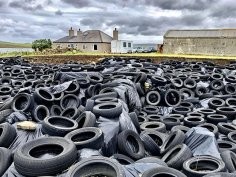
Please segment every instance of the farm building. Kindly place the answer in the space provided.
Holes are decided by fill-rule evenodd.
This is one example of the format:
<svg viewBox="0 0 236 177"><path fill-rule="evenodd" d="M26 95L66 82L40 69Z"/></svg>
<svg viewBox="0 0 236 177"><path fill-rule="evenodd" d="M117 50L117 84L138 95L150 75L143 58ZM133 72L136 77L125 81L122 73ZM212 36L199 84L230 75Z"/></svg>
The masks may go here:
<svg viewBox="0 0 236 177"><path fill-rule="evenodd" d="M111 53L132 53L133 47L133 41L121 40L112 40L111 45Z"/></svg>
<svg viewBox="0 0 236 177"><path fill-rule="evenodd" d="M111 51L111 42L113 39L114 38L110 36L103 32L99 30L90 30L82 32L81 30L77 31L77 34L75 34L76 32L71 28L70 30L69 28L69 33L68 35L53 42L53 48L57 48L64 49L68 48L75 49L79 50L83 52L95 52L110 53ZM117 35L117 36L114 36L115 38L118 37L118 32L117 30L117 32L114 30L113 34Z"/></svg>
<svg viewBox="0 0 236 177"><path fill-rule="evenodd" d="M236 56L236 29L206 29L202 30L168 30L164 36L164 46L163 53L170 54L194 54L215 55Z"/></svg>

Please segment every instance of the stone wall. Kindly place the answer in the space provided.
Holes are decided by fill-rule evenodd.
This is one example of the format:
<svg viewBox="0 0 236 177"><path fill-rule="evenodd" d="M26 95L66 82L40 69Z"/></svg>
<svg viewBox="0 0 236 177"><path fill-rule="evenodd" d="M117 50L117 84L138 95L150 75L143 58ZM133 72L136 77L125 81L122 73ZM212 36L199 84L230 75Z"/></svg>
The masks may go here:
<svg viewBox="0 0 236 177"><path fill-rule="evenodd" d="M53 43L53 48L56 48L61 47L59 48L64 49L69 48L67 47L72 45L70 44L73 44L73 48L74 48L83 52L91 52L106 53L110 53L111 51L111 44L109 43ZM94 45L97 45L97 50L94 50Z"/></svg>
<svg viewBox="0 0 236 177"><path fill-rule="evenodd" d="M170 54L198 54L209 55L228 56L236 56L236 39L232 38L164 38L164 44L163 53Z"/></svg>

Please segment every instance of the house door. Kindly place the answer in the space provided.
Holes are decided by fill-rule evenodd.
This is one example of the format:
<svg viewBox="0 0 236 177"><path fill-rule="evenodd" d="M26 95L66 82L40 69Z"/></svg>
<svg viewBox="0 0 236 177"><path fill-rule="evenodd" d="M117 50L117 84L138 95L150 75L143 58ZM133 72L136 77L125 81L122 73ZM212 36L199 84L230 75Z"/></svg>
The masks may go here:
<svg viewBox="0 0 236 177"><path fill-rule="evenodd" d="M98 48L96 44L94 46L94 50L98 50Z"/></svg>

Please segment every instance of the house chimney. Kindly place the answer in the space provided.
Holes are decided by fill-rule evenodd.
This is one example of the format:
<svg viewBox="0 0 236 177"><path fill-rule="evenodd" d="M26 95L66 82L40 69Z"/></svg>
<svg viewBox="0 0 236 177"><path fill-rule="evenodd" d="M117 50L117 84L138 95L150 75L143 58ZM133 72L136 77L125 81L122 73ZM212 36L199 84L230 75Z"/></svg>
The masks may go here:
<svg viewBox="0 0 236 177"><path fill-rule="evenodd" d="M113 40L118 40L118 31L116 27L114 31L113 29Z"/></svg>
<svg viewBox="0 0 236 177"><path fill-rule="evenodd" d="M82 34L82 32L80 28L77 32L77 36L83 35Z"/></svg>
<svg viewBox="0 0 236 177"><path fill-rule="evenodd" d="M74 29L73 31L72 26L69 30L69 37L73 37L75 34L74 33Z"/></svg>

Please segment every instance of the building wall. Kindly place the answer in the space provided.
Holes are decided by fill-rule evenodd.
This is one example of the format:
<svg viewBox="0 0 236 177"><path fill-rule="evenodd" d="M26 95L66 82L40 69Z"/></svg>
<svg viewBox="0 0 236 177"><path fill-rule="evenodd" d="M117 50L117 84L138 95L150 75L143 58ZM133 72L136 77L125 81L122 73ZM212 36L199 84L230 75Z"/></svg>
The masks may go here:
<svg viewBox="0 0 236 177"><path fill-rule="evenodd" d="M133 47L133 43L132 41L122 40L112 40L111 43L111 53L132 53Z"/></svg>
<svg viewBox="0 0 236 177"><path fill-rule="evenodd" d="M111 44L109 43L53 43L53 46L51 46L55 49L56 48L66 49L67 48L73 48L79 50L83 52L95 52L106 53L110 53L111 51ZM97 50L94 50L94 45L97 45Z"/></svg>
<svg viewBox="0 0 236 177"><path fill-rule="evenodd" d="M236 56L236 39L230 38L164 38L164 44L163 53L170 54L196 54L215 55Z"/></svg>

